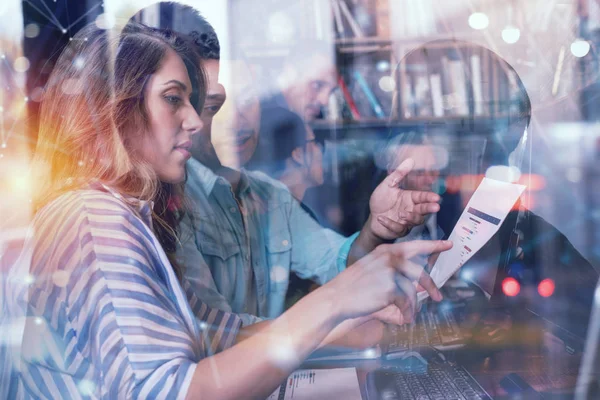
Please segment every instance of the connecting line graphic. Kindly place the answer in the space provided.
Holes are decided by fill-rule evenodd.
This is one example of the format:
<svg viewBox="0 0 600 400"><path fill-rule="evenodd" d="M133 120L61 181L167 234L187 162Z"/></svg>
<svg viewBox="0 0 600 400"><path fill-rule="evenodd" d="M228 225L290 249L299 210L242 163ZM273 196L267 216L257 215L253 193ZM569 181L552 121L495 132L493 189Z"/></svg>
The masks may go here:
<svg viewBox="0 0 600 400"><path fill-rule="evenodd" d="M49 24L59 29L63 34L67 34L71 28L91 14L96 11L98 7L103 7L103 3L99 3L93 6L78 18L71 22L68 19L68 6L67 9L67 27L63 26L58 18L43 0L39 1L41 8L32 0L24 0L24 2L33 8L38 13L47 20ZM16 124L16 119L8 131L5 126L5 113L11 110L4 109L3 96L0 103L0 154L5 147L8 140ZM3 53L1 58L6 65L8 72L6 75L20 93L24 101L23 106L30 100L29 99L15 78L13 69ZM18 110L20 113L22 110Z"/></svg>
<svg viewBox="0 0 600 400"><path fill-rule="evenodd" d="M29 0L25 0L23 1L29 5L41 15L45 18L51 23L58 28L64 33L66 33L66 29L62 26L58 20L50 10L49 9L50 15L50 16L47 15L34 4ZM47 9L47 7L43 1L41 2Z"/></svg>
<svg viewBox="0 0 600 400"><path fill-rule="evenodd" d="M40 2L47 11L47 14L34 4L32 0L24 0L24 2L31 6L35 10L41 15L49 22L56 27L61 30L62 33L66 33L75 25L94 11L99 7L102 7L103 3L99 3L91 7L89 10L67 26L65 28L58 19L45 3L44 0Z"/></svg>

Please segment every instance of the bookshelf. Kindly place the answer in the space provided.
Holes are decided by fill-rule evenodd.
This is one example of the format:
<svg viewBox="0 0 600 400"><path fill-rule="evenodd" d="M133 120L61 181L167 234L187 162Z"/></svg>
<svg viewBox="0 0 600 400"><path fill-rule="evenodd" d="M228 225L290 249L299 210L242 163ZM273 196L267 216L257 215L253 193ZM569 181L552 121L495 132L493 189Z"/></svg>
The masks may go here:
<svg viewBox="0 0 600 400"><path fill-rule="evenodd" d="M520 112L521 100L513 69L508 67L491 51L469 42L474 32L445 35L423 29L413 23L417 29L403 29L401 37L395 24L391 24L393 8L399 5L389 0L328 0L331 1L336 62L341 79L339 92L334 95L324 116L327 123L319 122L314 125L322 131L330 124L331 129L355 128L359 121L372 126L378 119L389 121L396 125L413 126L433 120L447 121L452 119L485 120L509 119Z"/></svg>

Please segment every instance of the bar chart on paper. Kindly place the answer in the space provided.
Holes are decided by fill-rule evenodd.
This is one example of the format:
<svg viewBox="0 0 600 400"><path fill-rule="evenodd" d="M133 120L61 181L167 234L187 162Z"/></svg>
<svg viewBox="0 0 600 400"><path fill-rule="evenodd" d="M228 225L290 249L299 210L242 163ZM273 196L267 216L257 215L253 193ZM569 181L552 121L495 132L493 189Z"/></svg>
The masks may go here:
<svg viewBox="0 0 600 400"><path fill-rule="evenodd" d="M453 242L453 247L448 251L441 253L431 271L430 275L438 287L442 287L451 276L461 267L478 251L485 245L498 230L506 217L524 190L526 186L484 178L471 198L448 239ZM425 291L418 294L419 301L423 300L428 296Z"/></svg>
<svg viewBox="0 0 600 400"><path fill-rule="evenodd" d="M458 243L454 242L454 246L460 246L460 255L458 267L462 267L474 253L473 250L477 245L477 236L486 233L481 231L486 230L486 224L488 223L493 225L499 228L501 220L475 208L471 207L467 207L467 215L459 221L460 227L457 233ZM497 231L496 227L493 232Z"/></svg>

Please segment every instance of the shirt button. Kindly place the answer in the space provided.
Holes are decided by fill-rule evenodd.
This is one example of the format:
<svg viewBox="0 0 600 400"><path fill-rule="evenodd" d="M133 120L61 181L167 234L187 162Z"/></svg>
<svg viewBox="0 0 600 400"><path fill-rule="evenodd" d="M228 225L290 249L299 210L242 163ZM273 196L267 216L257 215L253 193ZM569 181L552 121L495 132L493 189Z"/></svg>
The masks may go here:
<svg viewBox="0 0 600 400"><path fill-rule="evenodd" d="M287 240L283 240L282 243L283 246L287 246L289 243L289 241Z"/></svg>
<svg viewBox="0 0 600 400"><path fill-rule="evenodd" d="M236 212L236 208L234 207L232 207L228 210L232 213L235 213Z"/></svg>

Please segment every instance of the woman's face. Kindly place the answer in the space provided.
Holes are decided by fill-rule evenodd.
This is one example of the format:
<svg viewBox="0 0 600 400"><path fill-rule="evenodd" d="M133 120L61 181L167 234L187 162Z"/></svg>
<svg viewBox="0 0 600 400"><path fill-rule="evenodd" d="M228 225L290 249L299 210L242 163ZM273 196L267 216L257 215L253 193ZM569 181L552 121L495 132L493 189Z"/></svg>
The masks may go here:
<svg viewBox="0 0 600 400"><path fill-rule="evenodd" d="M140 151L145 161L151 164L159 179L166 183L175 183L183 181L185 176L185 162L191 157L192 136L198 132L203 126L200 118L190 101L190 97L192 90L191 83L183 61L172 49L168 49L162 61L161 67L150 79L145 89L144 102L149 121L148 128L141 140Z"/></svg>

